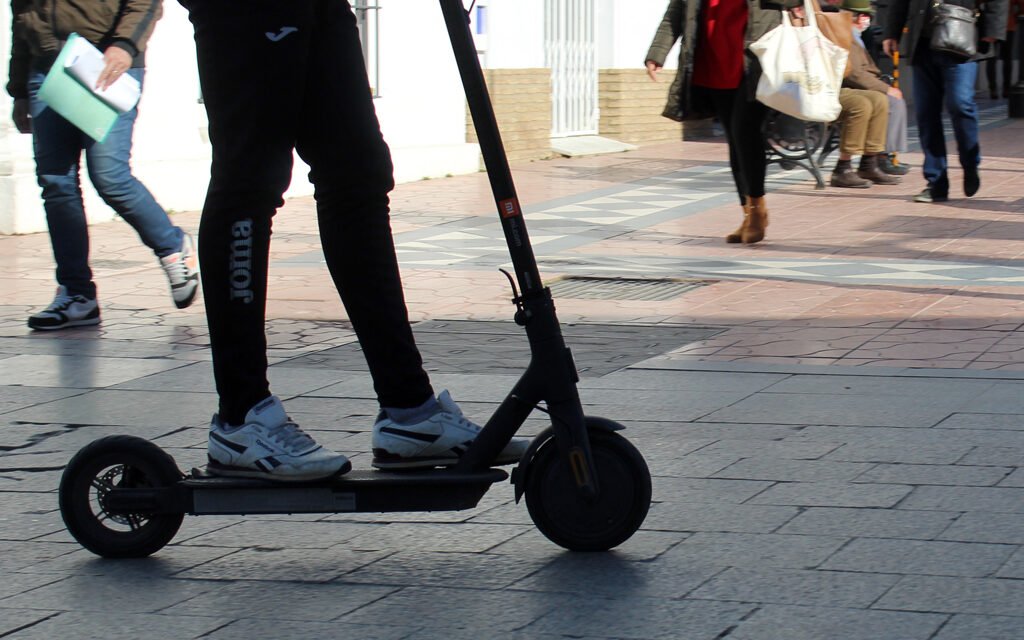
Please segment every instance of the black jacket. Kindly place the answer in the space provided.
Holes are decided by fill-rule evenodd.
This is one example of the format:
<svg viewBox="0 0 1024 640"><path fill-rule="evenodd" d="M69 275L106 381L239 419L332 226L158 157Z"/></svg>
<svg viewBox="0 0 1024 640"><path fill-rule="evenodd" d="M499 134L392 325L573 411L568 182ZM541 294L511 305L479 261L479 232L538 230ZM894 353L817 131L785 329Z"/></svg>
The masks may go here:
<svg viewBox="0 0 1024 640"><path fill-rule="evenodd" d="M908 63L913 64L915 51L922 37L929 6L933 0L889 0L888 10L884 23L884 38L900 40L904 27L908 28L907 38L902 43L901 54ZM978 60L993 57L997 49L989 43L980 42L982 37L993 37L1001 41L1005 38L1008 7L1008 0L985 0L976 4L973 0L943 0L948 3L971 8L977 7L980 14L977 22L978 40L978 53L970 60Z"/></svg>

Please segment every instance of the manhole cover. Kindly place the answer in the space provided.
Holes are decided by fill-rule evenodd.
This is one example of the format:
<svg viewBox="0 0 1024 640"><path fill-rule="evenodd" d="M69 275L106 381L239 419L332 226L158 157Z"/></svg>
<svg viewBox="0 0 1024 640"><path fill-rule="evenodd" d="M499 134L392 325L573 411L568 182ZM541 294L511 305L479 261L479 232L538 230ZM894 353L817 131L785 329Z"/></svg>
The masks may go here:
<svg viewBox="0 0 1024 640"><path fill-rule="evenodd" d="M686 292L709 284L712 281L698 280L664 279L602 278L597 277L567 277L551 284L550 289L555 298L561 297L582 299L659 301L672 299Z"/></svg>

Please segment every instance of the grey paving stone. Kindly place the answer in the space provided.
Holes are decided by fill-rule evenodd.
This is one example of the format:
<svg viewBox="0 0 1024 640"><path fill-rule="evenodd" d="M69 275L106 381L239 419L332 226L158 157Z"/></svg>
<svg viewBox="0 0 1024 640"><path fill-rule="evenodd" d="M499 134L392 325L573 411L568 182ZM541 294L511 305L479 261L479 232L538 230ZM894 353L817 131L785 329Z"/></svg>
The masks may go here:
<svg viewBox="0 0 1024 640"><path fill-rule="evenodd" d="M114 578L121 577L129 579L163 578L177 575L184 571L236 552L232 549L209 547L185 547L178 545L167 546L149 557L114 561L101 558L82 548L77 543L62 545L73 551L53 558L34 563L22 569L23 573L49 574L59 576L106 576ZM56 543L34 543L54 546Z"/></svg>
<svg viewBox="0 0 1024 640"><path fill-rule="evenodd" d="M960 464L975 465L1010 466L1020 467L1024 465L1024 447L990 446L976 446L960 460Z"/></svg>
<svg viewBox="0 0 1024 640"><path fill-rule="evenodd" d="M685 478L670 478L658 477L652 479L653 500L672 503L702 502L727 503L739 504L746 501L771 486L771 482L746 480Z"/></svg>
<svg viewBox="0 0 1024 640"><path fill-rule="evenodd" d="M930 510L955 511L979 511L1013 513L1024 513L1024 488L983 487L962 487L922 486L914 488L913 492L900 504L900 508Z"/></svg>
<svg viewBox="0 0 1024 640"><path fill-rule="evenodd" d="M866 608L899 580L897 576L876 574L852 573L836 571L732 568L718 575L689 594L688 598L748 602Z"/></svg>
<svg viewBox="0 0 1024 640"><path fill-rule="evenodd" d="M847 538L826 536L734 533L715 533L701 532L693 535L666 553L665 559L680 559L714 565L753 568L788 568L803 569L816 567L846 543Z"/></svg>
<svg viewBox="0 0 1024 640"><path fill-rule="evenodd" d="M352 551L344 548L343 544L326 549L294 548L261 548L234 550L218 548L220 555L203 563L197 563L175 574L174 578L222 581L263 581L320 583L329 582L386 556L385 552ZM212 549L205 547L178 547L173 550L175 556L178 549Z"/></svg>
<svg viewBox="0 0 1024 640"><path fill-rule="evenodd" d="M159 640L176 640L211 637L206 634L230 622L230 617L199 617L193 616L127 613L108 617L85 612L72 612L61 613L10 636L19 640L51 640L58 637L64 640L94 640L98 638L127 638L132 637Z"/></svg>
<svg viewBox="0 0 1024 640"><path fill-rule="evenodd" d="M855 537L917 539L933 539L946 529L958 514L942 512L863 508L808 508L778 530L778 533L795 534L829 535Z"/></svg>
<svg viewBox="0 0 1024 640"><path fill-rule="evenodd" d="M986 616L959 614L952 617L933 639L936 640L1007 640L1021 636L1022 622L1020 617Z"/></svg>
<svg viewBox="0 0 1024 640"><path fill-rule="evenodd" d="M450 629L439 630L426 628L415 632L402 640L480 640L480 630ZM567 636L559 635L540 634L533 632L495 632L489 629L487 633L488 640L563 640ZM588 639L601 640L607 636L588 635Z"/></svg>
<svg viewBox="0 0 1024 640"><path fill-rule="evenodd" d="M82 389L40 387L10 386L1 386L0 391L0 414L6 413L34 405L70 397L84 393Z"/></svg>
<svg viewBox="0 0 1024 640"><path fill-rule="evenodd" d="M10 634L16 630L30 627L52 616L59 615L59 612L32 611L28 611L17 609L9 609L0 607L0 636L9 637L16 637Z"/></svg>
<svg viewBox="0 0 1024 640"><path fill-rule="evenodd" d="M641 529L635 533L626 541L611 551L616 557L627 561L638 562L650 561L660 557L666 551L688 537L688 534L668 531L653 531ZM535 528L531 528L515 538L487 550L487 554L509 555L521 558L553 560L567 553L564 549L546 538Z"/></svg>
<svg viewBox="0 0 1024 640"><path fill-rule="evenodd" d="M910 426L905 427L839 426L826 426L815 424L802 429L799 434L787 439L787 441L836 442L857 442L884 445L936 447L964 446L1024 447L1024 431L1012 431L984 429L955 429L925 428Z"/></svg>
<svg viewBox="0 0 1024 640"><path fill-rule="evenodd" d="M392 626L385 624L351 624L334 621L330 622L300 621L289 620L278 623L262 620L236 620L204 636L202 640L251 640L272 634L277 637L304 638L357 638L361 640L405 640L414 636L409 635L417 628Z"/></svg>
<svg viewBox="0 0 1024 640"><path fill-rule="evenodd" d="M915 485L985 486L995 485L1006 479L1012 468L1006 467L973 466L961 465L920 465L898 464L880 464L856 477L855 482L887 483Z"/></svg>
<svg viewBox="0 0 1024 640"><path fill-rule="evenodd" d="M941 539L970 542L1004 543L1009 544L1024 544L1024 514L976 512L966 512L938 537Z"/></svg>
<svg viewBox="0 0 1024 640"><path fill-rule="evenodd" d="M905 485L838 483L779 483L753 498L749 504L763 504L828 507L890 507L900 502L913 488Z"/></svg>
<svg viewBox="0 0 1024 640"><path fill-rule="evenodd" d="M671 376L666 376L663 372L638 369L625 369L597 378L584 378L579 385L584 388L605 389L681 389L714 391L718 390L747 391L751 393L762 390L786 378L787 374L701 371L674 371Z"/></svg>
<svg viewBox="0 0 1024 640"><path fill-rule="evenodd" d="M796 507L782 506L765 506L708 502L665 502L652 505L643 526L648 529L667 531L693 531L755 533L766 533L774 531L797 515L799 511Z"/></svg>
<svg viewBox="0 0 1024 640"><path fill-rule="evenodd" d="M433 630L442 638L447 629L486 630L498 633L520 630L553 610L568 606L571 601L561 596L541 592L507 591L498 592L474 590L409 587L379 598L339 618L339 621L372 625L386 619L390 625L420 627ZM359 588L359 586L339 585L350 588ZM383 587L361 587L369 589L380 589Z"/></svg>
<svg viewBox="0 0 1024 640"><path fill-rule="evenodd" d="M816 460L790 460L765 457L757 457L743 459L715 474L715 478L727 478L800 482L839 482L850 481L872 468L871 463L856 463Z"/></svg>
<svg viewBox="0 0 1024 640"><path fill-rule="evenodd" d="M303 549L326 549L364 534L381 530L384 525L376 525L345 522L307 521L288 519L277 521L258 521L235 518L221 522L228 522L229 526L221 526L209 532L191 536L192 531L185 531L186 535L180 536L179 543L188 545L212 546L233 548L256 547ZM191 526L193 518L185 522ZM200 524L206 518L199 518Z"/></svg>
<svg viewBox="0 0 1024 640"><path fill-rule="evenodd" d="M4 414L4 419L21 421L83 425L114 425L133 428L130 433L139 434L139 426L158 427L176 427L207 423L216 406L216 400L212 388L209 393L204 394L173 392L127 391L101 390ZM146 406L145 424L140 426L139 406Z"/></svg>
<svg viewBox="0 0 1024 640"><path fill-rule="evenodd" d="M1012 473L999 483L999 486L1010 487L1024 487L1024 468L1018 468Z"/></svg>
<svg viewBox="0 0 1024 640"><path fill-rule="evenodd" d="M35 541L27 542L0 542L0 571L9 572L25 570L30 573L35 571L28 568L39 564L81 550L80 545Z"/></svg>
<svg viewBox="0 0 1024 640"><path fill-rule="evenodd" d="M472 552L485 551L515 537L532 528L520 525L463 524L457 527L434 523L424 523L411 526L392 524L377 526L345 542L347 548L354 550Z"/></svg>
<svg viewBox="0 0 1024 640"><path fill-rule="evenodd" d="M66 577L49 574L40 574L17 572L13 572L5 575L0 584L0 603L4 607L18 608L18 601L23 592L27 592L48 585L53 585L62 581ZM26 607L30 608L48 608L46 607ZM55 610L61 607L50 607Z"/></svg>
<svg viewBox="0 0 1024 640"><path fill-rule="evenodd" d="M622 597L611 600L581 597L572 604L555 609L528 627L527 631L585 637L589 636L637 639L679 638L680 630L685 630L687 640L714 640L754 609L750 605L707 601L678 601Z"/></svg>
<svg viewBox="0 0 1024 640"><path fill-rule="evenodd" d="M1024 612L1024 581L998 578L975 578L924 576L904 576L898 584L873 605L874 609L906 610L913 611L1019 616Z"/></svg>
<svg viewBox="0 0 1024 640"><path fill-rule="evenodd" d="M701 454L710 455L734 455L741 458L762 457L777 459L817 459L836 449L840 445L835 443L801 442L790 438L783 441L762 441L722 440L699 450Z"/></svg>
<svg viewBox="0 0 1024 640"><path fill-rule="evenodd" d="M58 512L49 511L44 513L15 514L11 515L0 515L0 540L13 541L26 541L64 530L65 526ZM52 496L47 496L47 501L51 503Z"/></svg>
<svg viewBox="0 0 1024 640"><path fill-rule="evenodd" d="M523 558L497 554L399 551L349 572L340 579L344 582L366 584L500 590L518 582L530 574L542 569L548 564L547 560Z"/></svg>
<svg viewBox="0 0 1024 640"><path fill-rule="evenodd" d="M260 619L314 621L327 621L332 620L379 600L394 592L395 588L370 585L342 584L331 583L259 582L214 583L186 580L169 580L164 583L191 585L205 585L206 592L186 601L182 601L161 611L167 615L222 616L228 610L234 619Z"/></svg>
<svg viewBox="0 0 1024 640"><path fill-rule="evenodd" d="M1016 414L980 413L967 413L959 412L951 415L935 426L946 429L984 429L1007 430L1019 430L1024 429L1024 416Z"/></svg>
<svg viewBox="0 0 1024 640"><path fill-rule="evenodd" d="M643 452L652 475L695 478L706 478L727 467L740 459L738 456L723 454L708 454L696 453L680 456L666 455L664 462L652 460L645 449Z"/></svg>
<svg viewBox="0 0 1024 640"><path fill-rule="evenodd" d="M1024 414L1024 400L1022 391L1024 387L1018 382L1010 382L998 381L990 388L979 394L960 409L965 412L990 413Z"/></svg>
<svg viewBox="0 0 1024 640"><path fill-rule="evenodd" d="M984 380L946 380L942 379L902 378L886 375L867 376L817 375L793 375L770 386L766 391L770 393L857 395L872 397L885 396L914 396L925 399L934 398L948 402L954 399L963 400L970 400L994 386L995 382Z"/></svg>
<svg viewBox="0 0 1024 640"><path fill-rule="evenodd" d="M0 372L0 385L14 385L65 388L102 388L155 373L182 367L182 362L166 359L71 356L67 355L19 355L5 360Z"/></svg>
<svg viewBox="0 0 1024 640"><path fill-rule="evenodd" d="M951 443L941 445L903 444L897 443L875 444L858 441L844 444L826 455L823 459L841 461L915 464L953 464L960 460L973 449L970 445Z"/></svg>
<svg viewBox="0 0 1024 640"><path fill-rule="evenodd" d="M910 613L840 608L786 606L770 605L759 610L728 636L729 640L823 640L827 639L844 640L928 640L948 616L923 613Z"/></svg>
<svg viewBox="0 0 1024 640"><path fill-rule="evenodd" d="M823 569L880 573L937 575L948 576L982 577L991 575L1008 560L1016 547L1009 545L916 540L870 539L861 538L853 541L821 565Z"/></svg>
<svg viewBox="0 0 1024 640"><path fill-rule="evenodd" d="M1016 552L999 570L996 574L997 577L1007 578L1024 579L1024 549L1018 547Z"/></svg>
<svg viewBox="0 0 1024 640"><path fill-rule="evenodd" d="M838 394L811 394L773 393L763 392L725 407L704 417L707 421L741 422L768 422L782 424L806 424L907 427L930 427L943 419L951 412L961 408L963 401L958 399L924 398L913 396L853 396Z"/></svg>
<svg viewBox="0 0 1024 640"><path fill-rule="evenodd" d="M563 554L553 558L535 573L520 580L510 587L515 590L538 591L556 593L579 594L582 585L586 585L586 592L595 596L612 598L621 597L680 598L722 570L721 566L685 561L674 557L660 558L655 562L635 561L614 552L614 554Z"/></svg>
<svg viewBox="0 0 1024 640"><path fill-rule="evenodd" d="M88 611L100 617L111 614L116 615L123 613L153 613L208 592L212 588L211 584L190 581L144 578L127 578L123 576L72 576L62 579L52 574L12 574L43 585L28 591L28 587L18 588L19 593L2 601L3 606L13 608L36 609L56 611ZM214 612L201 615L220 615Z"/></svg>

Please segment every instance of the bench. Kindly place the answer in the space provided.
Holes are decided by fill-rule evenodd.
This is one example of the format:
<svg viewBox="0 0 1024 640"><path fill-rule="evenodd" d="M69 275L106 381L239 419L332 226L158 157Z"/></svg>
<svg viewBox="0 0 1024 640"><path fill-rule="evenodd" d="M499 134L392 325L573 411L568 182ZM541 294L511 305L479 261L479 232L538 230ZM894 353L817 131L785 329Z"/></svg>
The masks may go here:
<svg viewBox="0 0 1024 640"><path fill-rule="evenodd" d="M815 189L825 189L825 184L821 169L826 157L838 148L841 128L841 124L837 121L830 123L808 122L786 115L774 110L769 110L762 126L767 164L777 163L786 170L801 167L810 172L816 182Z"/></svg>

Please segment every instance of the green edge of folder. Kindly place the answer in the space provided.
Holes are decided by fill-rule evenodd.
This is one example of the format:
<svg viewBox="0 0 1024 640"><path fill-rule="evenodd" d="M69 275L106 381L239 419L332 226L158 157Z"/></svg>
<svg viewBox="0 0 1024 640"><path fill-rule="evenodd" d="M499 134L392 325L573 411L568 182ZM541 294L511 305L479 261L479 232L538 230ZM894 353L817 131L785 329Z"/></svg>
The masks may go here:
<svg viewBox="0 0 1024 640"><path fill-rule="evenodd" d="M70 45L78 35L72 34L49 71L38 93L39 98L60 115L101 144L106 138L118 117L118 112L67 72L64 63L70 50Z"/></svg>

